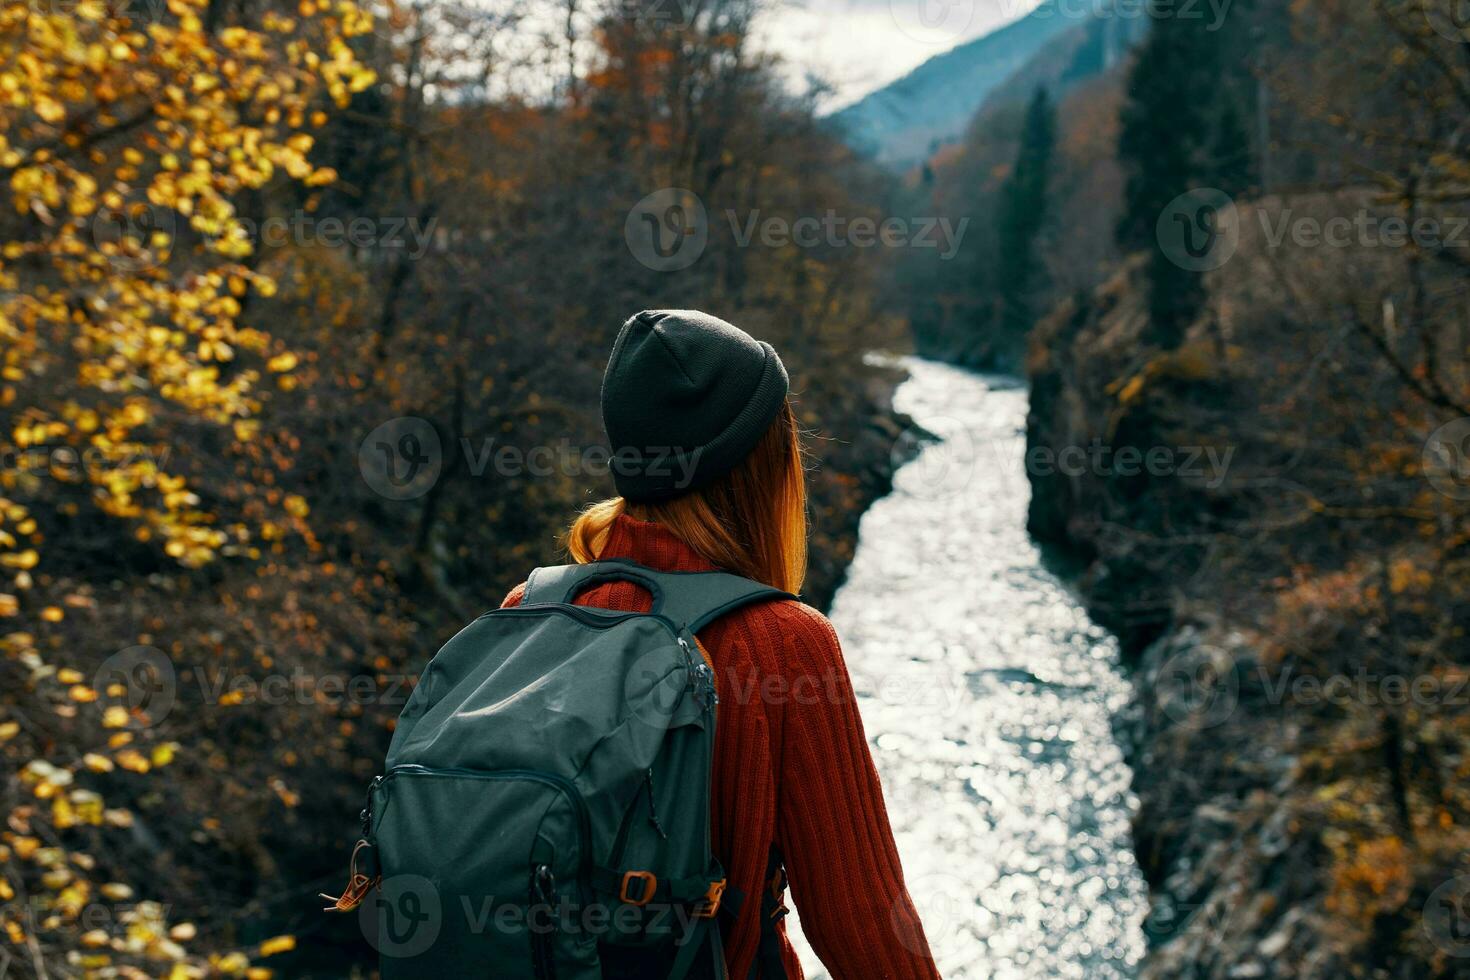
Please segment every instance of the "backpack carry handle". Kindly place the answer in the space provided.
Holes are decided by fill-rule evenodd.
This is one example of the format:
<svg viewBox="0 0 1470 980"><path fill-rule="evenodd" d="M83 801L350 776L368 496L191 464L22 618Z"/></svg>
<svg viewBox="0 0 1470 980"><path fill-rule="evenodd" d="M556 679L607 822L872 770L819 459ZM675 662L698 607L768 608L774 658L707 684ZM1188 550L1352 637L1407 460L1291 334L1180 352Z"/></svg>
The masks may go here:
<svg viewBox="0 0 1470 980"><path fill-rule="evenodd" d="M748 604L768 599L796 599L790 593L732 574L721 572L667 572L657 571L625 559L608 559L596 562L534 569L528 579L524 597L525 602L571 603L577 595L594 585L618 581L632 582L648 590L654 600L650 612L664 616L693 635L720 616Z"/></svg>
<svg viewBox="0 0 1470 980"><path fill-rule="evenodd" d="M587 569L585 574L566 577L572 580L561 596L550 601L566 604L572 603L577 595L599 584L624 581L639 585L648 591L652 597L651 613L661 613L664 599L664 590L658 581L637 567L603 567L605 563L598 562L584 566L573 566Z"/></svg>

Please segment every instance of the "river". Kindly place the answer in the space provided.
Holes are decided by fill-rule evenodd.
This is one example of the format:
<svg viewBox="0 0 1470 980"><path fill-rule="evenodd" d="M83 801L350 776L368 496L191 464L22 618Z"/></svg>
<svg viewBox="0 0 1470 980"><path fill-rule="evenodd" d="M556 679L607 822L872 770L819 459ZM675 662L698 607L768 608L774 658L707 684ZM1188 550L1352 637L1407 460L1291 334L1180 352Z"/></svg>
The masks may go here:
<svg viewBox="0 0 1470 980"><path fill-rule="evenodd" d="M1131 978L1143 954L1147 890L1132 853L1130 772L1110 723L1131 697L1113 636L1092 622L1076 597L1045 567L1025 528L1029 489L1023 466L1027 391L1017 382L917 359L904 359L911 377L898 388L895 404L921 427L943 437L898 471L894 491L864 514L855 560L832 608L886 795L907 879L944 978ZM791 928L811 978L826 976L795 924Z"/></svg>

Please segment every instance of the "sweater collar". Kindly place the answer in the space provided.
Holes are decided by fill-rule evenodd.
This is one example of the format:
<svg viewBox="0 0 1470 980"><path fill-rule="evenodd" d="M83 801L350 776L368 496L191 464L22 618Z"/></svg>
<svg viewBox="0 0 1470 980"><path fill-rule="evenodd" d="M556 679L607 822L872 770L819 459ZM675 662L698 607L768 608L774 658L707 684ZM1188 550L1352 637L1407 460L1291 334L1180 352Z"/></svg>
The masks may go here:
<svg viewBox="0 0 1470 980"><path fill-rule="evenodd" d="M625 514L619 514L609 527L608 536L599 557L603 559L619 558L630 560L659 571L691 572L716 570L716 566L711 563L669 529L657 523L637 520Z"/></svg>

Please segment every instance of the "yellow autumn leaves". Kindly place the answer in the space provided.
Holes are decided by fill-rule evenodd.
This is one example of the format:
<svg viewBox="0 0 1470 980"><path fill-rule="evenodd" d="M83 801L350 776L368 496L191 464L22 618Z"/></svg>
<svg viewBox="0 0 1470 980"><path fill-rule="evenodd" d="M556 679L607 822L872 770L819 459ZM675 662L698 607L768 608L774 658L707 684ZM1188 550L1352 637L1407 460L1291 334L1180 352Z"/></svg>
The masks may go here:
<svg viewBox="0 0 1470 980"><path fill-rule="evenodd" d="M130 462L82 471L100 490L95 502L102 512L137 524L137 535L184 565L204 565L232 541L243 546L242 529L222 530L180 477L161 468L168 446L148 433L156 398L246 437L260 404L253 392L263 372L242 362L244 355L263 356L272 345L268 335L238 323L247 296L273 294L270 278L241 264L254 247L236 211L236 196L281 176L315 187L336 176L310 163L311 128L327 117L311 107L323 97L340 105L375 79L354 57L347 40L370 29L370 21L350 2L304 6L294 18L272 13L255 29L233 24L213 32L206 24L207 0L167 0L167 15L142 25L102 3L88 1L51 14L32 6L8 6L0 16L0 41L13 55L0 66L0 158L10 169L8 193L15 212L36 218L28 238L0 243L0 350L0 399L26 423L10 437L23 446L39 428L46 442L111 453ZM63 405L17 404L22 382L67 370L62 352L74 352L74 396ZM57 423L66 410L81 418L114 413L97 431ZM285 375L295 366L295 355L275 350L268 370ZM23 473L0 475L0 489L38 476ZM14 614L19 600L3 589L0 614Z"/></svg>
<svg viewBox="0 0 1470 980"><path fill-rule="evenodd" d="M349 39L370 30L371 20L351 2L311 3L212 25L209 0L166 0L141 18L127 5L79 0L64 4L5 4L0 10L0 194L11 217L0 247L0 443L0 617L18 624L0 635L0 651L32 685L48 684L44 699L59 719L84 721L99 743L56 745L0 708L0 743L25 762L12 772L18 802L0 818L0 943L64 956L69 971L88 976L269 977L257 961L293 950L296 940L283 935L252 948L191 952L200 930L177 922L79 844L134 822L130 810L108 806L102 793L121 780L150 778L184 753L176 741L146 742L127 707L103 702L82 671L46 664L48 630L65 621L73 596L46 596L47 520L119 523L136 540L183 566L202 566L224 554L255 555L257 545L301 526L311 507L304 498L279 492L232 517L222 517L171 453L171 427L219 427L225 445L259 439L262 378L288 390L301 359L244 317L276 292L276 283L253 262L255 245L238 207L244 197L291 181L309 188L332 183L337 174L312 162L313 131L375 79L353 54ZM80 911L95 902L111 903L116 918L103 926L81 920ZM6 906L20 891L36 915L14 916Z"/></svg>

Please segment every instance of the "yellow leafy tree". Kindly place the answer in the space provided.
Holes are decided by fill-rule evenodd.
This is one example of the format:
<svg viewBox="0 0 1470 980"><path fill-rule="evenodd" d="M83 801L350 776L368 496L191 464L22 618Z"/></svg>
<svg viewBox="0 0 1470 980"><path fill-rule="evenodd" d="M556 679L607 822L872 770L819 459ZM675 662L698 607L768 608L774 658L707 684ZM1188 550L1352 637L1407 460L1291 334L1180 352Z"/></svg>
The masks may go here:
<svg viewBox="0 0 1470 980"><path fill-rule="evenodd" d="M349 39L370 29L370 20L349 1L232 7L203 0L6 2L0 10L0 171L10 207L0 209L0 612L14 627L0 634L0 649L32 686L25 712L0 698L0 745L32 743L19 770L7 774L0 842L0 943L19 964L66 960L69 974L141 976L270 975L251 961L291 948L288 936L255 948L187 952L196 930L188 923L169 924L163 907L134 896L133 886L100 876L98 858L77 847L76 829L127 828L130 812L112 808L87 782L109 772L136 778L174 762L177 744L141 745L131 728L139 721L79 671L51 664L31 628L60 622L83 596L43 597L47 520L117 527L168 561L195 568L225 556L249 556L293 527L305 533L306 501L281 493L227 521L211 511L182 472L169 468L171 430L217 428L221 445L238 447L254 438L265 383L291 388L296 357L268 333L245 322L250 301L271 296L276 285L256 268L256 245L240 204L288 182L320 186L336 176L308 161L314 130L374 78L355 58ZM42 737L37 704L97 741L91 749ZM82 914L89 903L105 901L124 911L99 925Z"/></svg>
<svg viewBox="0 0 1470 980"><path fill-rule="evenodd" d="M309 163L310 129L325 120L318 103L324 93L341 104L373 79L354 57L347 40L369 23L350 3L318 8L305 2L294 15L266 12L258 29L208 24L208 0L172 0L150 20L121 15L103 2L85 1L50 14L33 4L7 3L0 18L4 62L0 80L0 164L7 179L14 217L6 222L0 278L0 334L5 352L0 403L10 412L12 450L22 462L6 478L34 496L39 480L86 480L95 491L89 497L104 513L136 523L139 538L158 541L169 556L187 565L204 564L226 545L248 543L247 527L217 528L185 481L164 471L167 446L148 439L162 402L249 439L262 372L288 372L294 361L267 333L240 322L249 296L270 296L275 284L251 267L252 240L235 201L281 176L317 186L336 176ZM28 514L7 501L8 565L24 570L36 560L21 546ZM26 384L52 398L25 403Z"/></svg>

